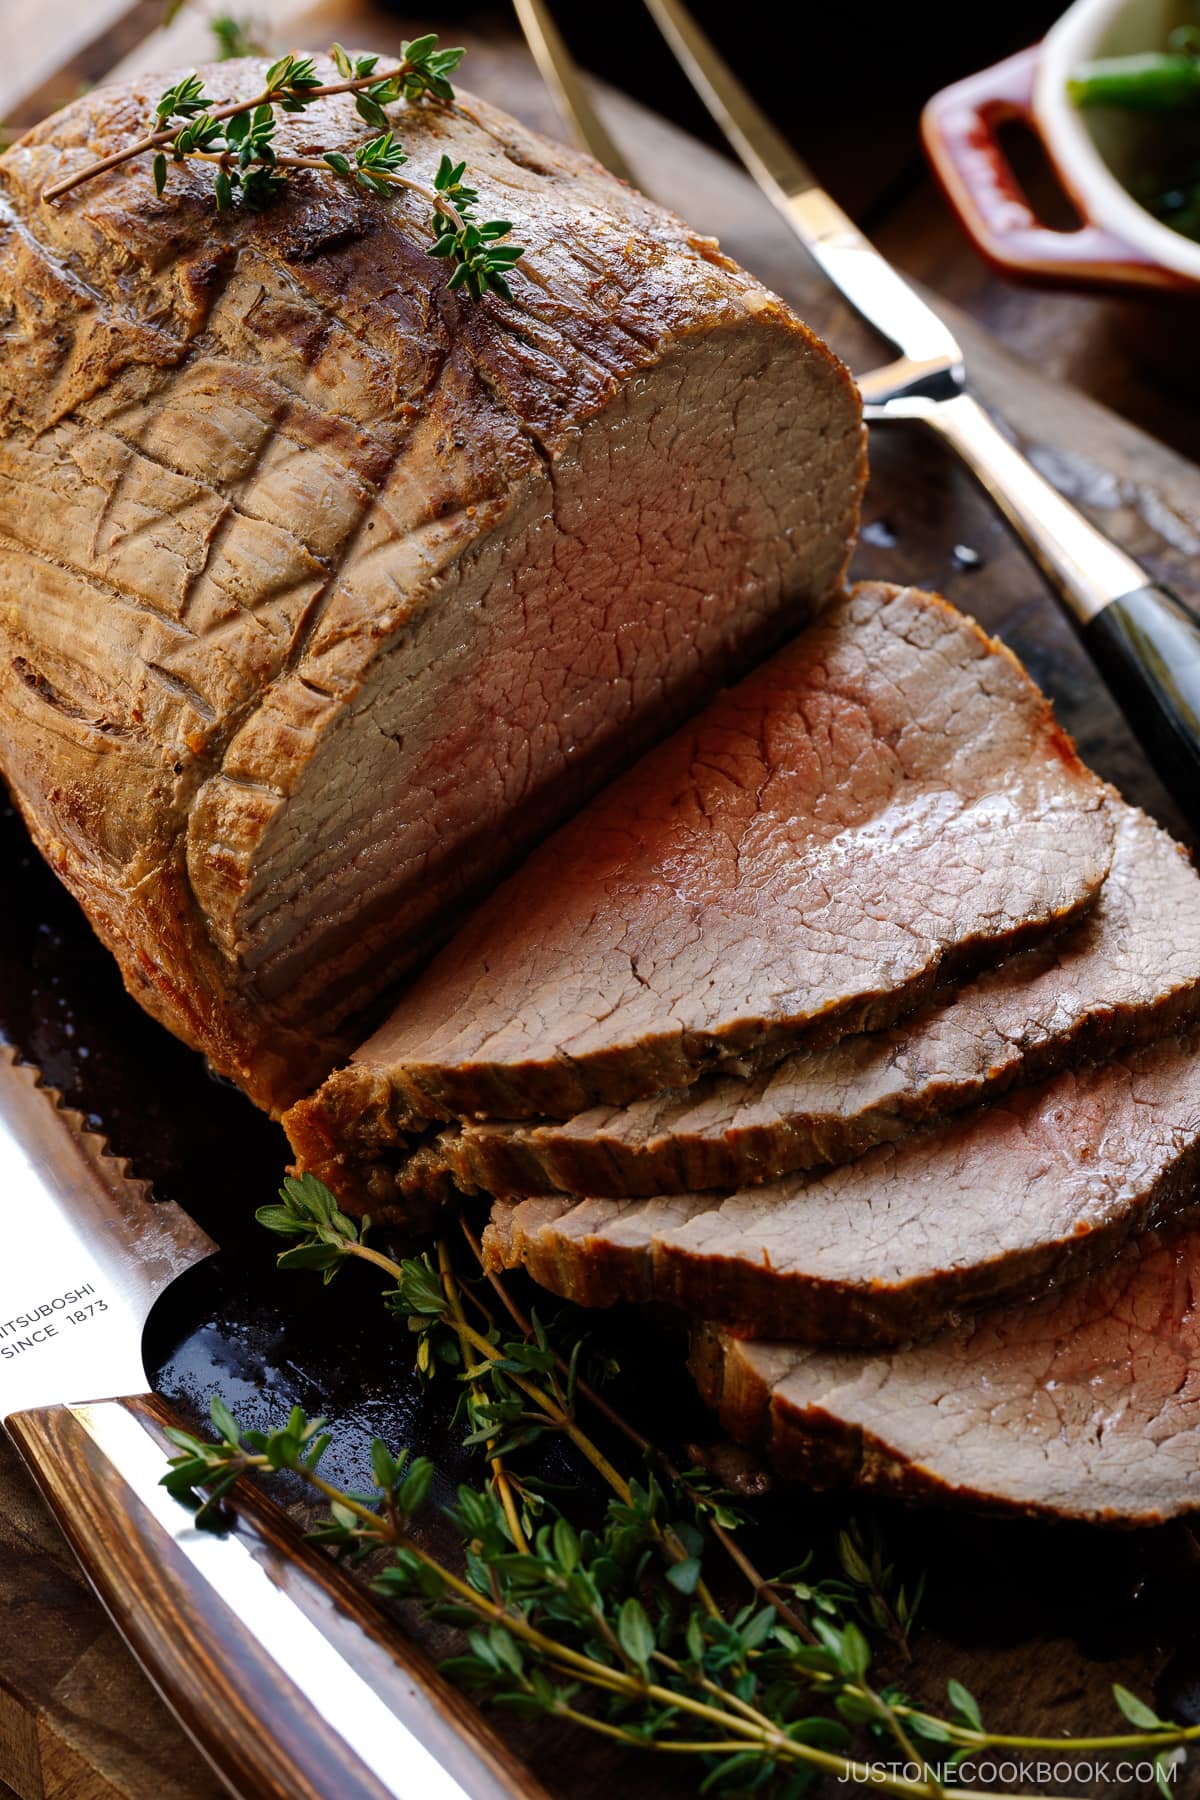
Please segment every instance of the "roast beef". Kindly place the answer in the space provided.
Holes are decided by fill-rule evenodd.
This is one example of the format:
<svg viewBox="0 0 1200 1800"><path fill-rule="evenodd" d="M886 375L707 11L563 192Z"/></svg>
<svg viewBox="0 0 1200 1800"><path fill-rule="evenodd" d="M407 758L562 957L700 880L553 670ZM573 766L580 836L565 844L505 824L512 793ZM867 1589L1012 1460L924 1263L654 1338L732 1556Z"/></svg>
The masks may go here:
<svg viewBox="0 0 1200 1800"><path fill-rule="evenodd" d="M1013 956L886 1031L843 1038L831 1046L800 1049L772 1068L742 1076L720 1074L624 1108L594 1108L568 1121L467 1121L444 1129L395 1170L398 1190L409 1204L459 1191L523 1196L546 1192L638 1196L742 1185L798 1169L848 1161L872 1146L1015 1085L1158 1035L1200 1015L1200 882L1185 852L1146 817L1113 798L1117 823L1112 868L1095 908L1069 934Z"/></svg>
<svg viewBox="0 0 1200 1800"><path fill-rule="evenodd" d="M655 1298L758 1338L779 1336L812 1343L879 1344L932 1335L964 1307L1035 1293L1110 1258L1127 1238L1196 1202L1200 1172L1200 1039L1171 1037L1098 1066L1067 1072L944 1125L874 1149L853 1163L724 1195L703 1193L638 1200L539 1198L497 1205L485 1240L493 1263L525 1266L544 1286L586 1305Z"/></svg>
<svg viewBox="0 0 1200 1800"><path fill-rule="evenodd" d="M446 292L447 264L429 257L429 204L408 193L384 201L329 173L298 174L286 198L263 214L214 212L211 168L174 164L160 200L145 155L46 204L44 186L143 135L166 79L87 95L0 158L0 764L39 844L83 905L143 1004L268 1106L293 1098L332 1064L346 1019L418 959L520 849L750 657L804 621L839 584L856 523L864 460L858 398L846 371L782 304L684 225L576 153L551 145L486 104L390 110L413 177L429 186L442 154L465 161L484 216L505 216L527 250L510 303ZM280 120L276 148L310 153L364 140L351 95ZM264 67L253 59L202 72L219 99L261 91ZM1071 868L1085 878L1101 851L1090 838ZM1067 760L1061 791L1086 797Z"/></svg>
<svg viewBox="0 0 1200 1800"><path fill-rule="evenodd" d="M1080 764L1046 702L1010 653L940 599L908 589L865 583L631 771L553 837L475 915L360 1052L286 1121L299 1158L353 1200L391 1200L388 1162L431 1118L569 1116L594 1103L618 1104L693 1080L723 1059L776 1054L815 1032L827 1038L888 1023L952 969L1063 924L1093 900L1110 864L1112 826L1101 786Z"/></svg>
<svg viewBox="0 0 1200 1800"><path fill-rule="evenodd" d="M1113 1523L1148 1525L1200 1507L1200 1231L1139 1236L1116 1263L1031 1305L995 1308L963 1322L924 1345L877 1353L819 1351L788 1343L748 1343L706 1329L694 1340L692 1364L702 1392L735 1437L764 1445L782 1475L819 1487L854 1485L921 1501L955 1502Z"/></svg>

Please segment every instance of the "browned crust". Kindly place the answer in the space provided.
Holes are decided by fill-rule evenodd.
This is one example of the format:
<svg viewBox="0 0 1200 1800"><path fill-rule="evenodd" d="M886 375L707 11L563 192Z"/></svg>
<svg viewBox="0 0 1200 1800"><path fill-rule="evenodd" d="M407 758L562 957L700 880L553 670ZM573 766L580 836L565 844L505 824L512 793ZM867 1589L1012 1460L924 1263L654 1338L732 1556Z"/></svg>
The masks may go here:
<svg viewBox="0 0 1200 1800"><path fill-rule="evenodd" d="M430 534L444 516L450 554L499 526L523 480L667 346L747 318L802 344L850 397L850 375L786 308L701 237L576 153L551 145L493 108L464 96L471 118L410 108L402 128L416 174L447 145L512 175L510 212L531 253L514 308L447 297L444 266L428 258L422 206L386 205L329 178L300 176L290 197L266 215L213 217L210 171L173 167L169 195L156 202L145 157L87 183L54 207L39 200L45 184L140 135L164 78L87 95L29 134L0 159L0 253L13 319L0 344L0 486L19 489L26 461L65 429L120 431L125 409L179 393L179 381L212 351L213 320L241 281L248 284L239 327L259 346L242 367L224 361L229 398L273 390L296 438L329 451L359 504L372 507L426 419L462 448L426 466ZM230 691L207 717L188 679L144 683L154 706L142 708L138 647L122 653L113 710L58 690L10 569L0 601L0 677L21 725L0 731L0 762L38 842L118 959L129 990L164 1023L270 1108L304 1093L348 1047L337 1017L308 1028L255 990L240 962L221 896L241 880L237 839L221 863L219 819L210 833L204 895L186 855L188 829L228 775L251 831L274 798L255 759L297 757L304 732L321 731L352 701L384 647L410 622L411 600L365 621L341 623L323 600L349 554L344 543L326 560L296 552L295 597L263 632L254 594L218 620ZM125 587L68 562L64 546L35 547L0 503L0 552L75 582L83 612L126 601ZM313 319L385 354L363 387L361 416L348 416L334 358L313 385L324 343ZM280 123L280 149L362 136L349 96ZM453 926L456 908L448 905L425 933L344 993L347 1016ZM261 87L261 65L252 60L203 71L213 92L250 93ZM327 666L315 689L281 707L277 697L318 639ZM151 595L134 615L178 644L177 627ZM594 280L580 284L571 246L587 220ZM561 793L559 812L587 790Z"/></svg>
<svg viewBox="0 0 1200 1800"><path fill-rule="evenodd" d="M657 1240L621 1243L617 1233L563 1233L555 1229L558 1215L571 1205L559 1197L495 1203L483 1240L488 1266L494 1269L525 1268L537 1283L583 1306L606 1307L628 1300L661 1302L751 1339L787 1339L806 1344L880 1348L931 1336L961 1311L1035 1295L1104 1266L1134 1237L1194 1207L1200 1199L1200 1138L1196 1135L1148 1190L1100 1225L1079 1222L1072 1234L1056 1237L970 1265L944 1268L902 1281L843 1282L779 1269L744 1258L697 1253Z"/></svg>
<svg viewBox="0 0 1200 1800"><path fill-rule="evenodd" d="M395 1170L396 1191L415 1205L437 1204L458 1192L505 1198L557 1193L639 1197L750 1185L792 1172L851 1161L884 1139L944 1121L970 1106L1000 1097L1017 1086L1033 1084L1079 1062L1099 1061L1187 1027L1200 1018L1200 976L1148 1005L1121 1005L1091 1012L1070 1032L1030 1047L1019 1060L961 1087L921 1088L890 1098L886 1106L844 1117L830 1113L798 1122L787 1134L748 1130L679 1143L666 1136L642 1143L557 1136L543 1145L532 1130L502 1135L449 1127L415 1150Z"/></svg>
<svg viewBox="0 0 1200 1800"><path fill-rule="evenodd" d="M891 1500L1003 1516L1062 1520L1062 1507L1004 1494L1001 1470L991 1486L950 1481L925 1464L914 1462L880 1436L817 1405L794 1406L755 1369L716 1325L704 1324L695 1327L690 1340L688 1366L703 1402L715 1412L723 1429L737 1442L765 1452L773 1470L785 1482L817 1491L862 1490ZM1118 1529L1154 1527L1177 1515L1176 1509L1148 1506L1132 1511L1107 1505L1085 1505L1070 1516Z"/></svg>

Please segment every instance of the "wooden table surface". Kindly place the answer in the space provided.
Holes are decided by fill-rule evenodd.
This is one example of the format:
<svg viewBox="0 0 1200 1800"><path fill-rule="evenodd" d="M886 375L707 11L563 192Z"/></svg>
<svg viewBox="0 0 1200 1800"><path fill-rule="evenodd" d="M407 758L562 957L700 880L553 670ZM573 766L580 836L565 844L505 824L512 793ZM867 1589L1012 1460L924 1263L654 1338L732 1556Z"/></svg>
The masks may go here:
<svg viewBox="0 0 1200 1800"><path fill-rule="evenodd" d="M1180 374L1158 375L1139 360L1128 315L1109 302L1019 290L985 272L964 241L924 170L915 138L918 103L934 86L1031 40L1053 9L1017 4L999 16L991 8L947 42L919 18L935 10L861 5L847 27L830 10L803 62L743 34L743 65L831 189L866 224L886 253L1047 375L1066 379L1187 456L1200 458L1200 407ZM0 1602L9 1649L0 1653L0 1776L22 1800L214 1800L215 1788L118 1644L23 1479L0 1453ZM1021 433L1054 459L1057 476L1097 509L1110 528L1195 597L1200 585L1194 562L1200 546L1200 477L1147 440L1124 434L1100 413L1072 404L1074 447L1058 424L1063 399L972 336L982 386L994 396L1019 387ZM905 473L910 451L897 439L879 440L876 485L927 563L917 571L984 616L993 605L1005 624L1047 614L1019 647L1043 654L1037 672L1061 692L1080 680L1069 638L1026 572L1016 576L1029 590L1025 615L1011 599L1016 555L952 471L933 483ZM142 66L188 62L207 51L204 21L189 10L149 48L141 40L159 14L159 0L99 9L95 0L0 0L0 23L19 24L22 53L0 72L0 112L15 125L39 115L131 51ZM1114 1676L1139 1686L1149 1662L1109 1663L1097 1674L1070 1639L1051 1635L1033 1660L1022 1642L988 1647L978 1680L995 1693L1025 1694L1021 1715L1079 1725ZM559 14L576 35L575 12L594 13L607 32L578 21L579 42L594 67L694 129L703 125L680 85L652 54L631 58L616 39L636 5L583 9L565 0ZM503 12L467 18L462 11L444 30L472 41L472 84L552 130L553 114L515 50ZM697 225L712 225L786 291L793 252L782 247L768 217L743 220L741 189L714 166L688 204ZM276 20L288 0L247 0L265 36L279 42L373 41L382 23L367 0L346 0L313 9L296 25ZM1085 704L1081 690L1070 722L1118 779L1130 754L1104 705ZM991 559L977 575L954 574L940 520L967 516ZM47 88L35 36L44 28L60 35L72 58L70 69ZM1179 1581L1196 1566L1189 1538L1182 1532L1156 1550ZM815 318L853 356L855 335L826 295ZM649 171L648 187L678 175L679 141L662 138L662 169ZM863 573L885 571L886 533L864 547ZM619 105L614 118L636 127L642 153L653 153L658 140ZM1157 337L1187 336L1182 317L1159 318ZM860 57L848 61L841 31L859 40ZM439 10L412 20L415 27L443 25ZM755 9L737 9L743 28ZM644 24L635 42L652 43Z"/></svg>

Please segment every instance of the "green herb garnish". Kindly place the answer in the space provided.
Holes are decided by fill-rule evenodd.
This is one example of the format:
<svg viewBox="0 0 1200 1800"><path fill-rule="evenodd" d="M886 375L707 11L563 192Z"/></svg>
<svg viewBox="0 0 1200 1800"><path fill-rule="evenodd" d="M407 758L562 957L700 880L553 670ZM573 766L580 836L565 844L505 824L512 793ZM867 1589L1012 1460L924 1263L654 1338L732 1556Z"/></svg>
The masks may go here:
<svg viewBox="0 0 1200 1800"><path fill-rule="evenodd" d="M460 1629L463 1641L444 1672L481 1699L523 1714L556 1717L630 1747L695 1759L698 1793L799 1795L822 1773L922 1800L942 1800L961 1765L986 1750L1053 1753L1055 1759L1146 1749L1167 1797L1173 1766L1200 1728L1172 1725L1119 1685L1113 1697L1132 1731L1087 1739L1024 1737L989 1730L976 1697L959 1678L948 1680L944 1712L921 1706L896 1685L875 1678L877 1631L905 1653L920 1590L899 1583L880 1537L849 1522L838 1538L835 1570L818 1579L813 1558L774 1581L765 1581L736 1540L742 1516L699 1470L681 1475L597 1390L588 1343L522 1313L501 1281L461 1280L446 1241L432 1255L396 1260L368 1243L369 1221L353 1221L319 1180L306 1176L285 1183L278 1204L260 1210L259 1221L288 1240L279 1265L333 1277L348 1260L364 1260L385 1276L384 1304L412 1333L422 1375L456 1384L465 1438L491 1465L482 1485L462 1485L446 1514L462 1546L458 1560L435 1557L414 1534L413 1523L430 1504L436 1473L428 1461L376 1439L371 1451L372 1490L348 1492L323 1479L319 1467L332 1439L325 1422L296 1409L277 1432L243 1431L219 1398L211 1406L217 1442L174 1431L177 1454L164 1485L215 1528L244 1478L288 1470L318 1492L328 1507L313 1536L352 1567L372 1557L372 1585L384 1596L416 1598L437 1618ZM563 1436L596 1468L612 1495L602 1519L572 1517L568 1491L516 1472L512 1461L549 1433ZM750 1591L750 1599L721 1606L709 1586L713 1543L727 1551ZM626 1473L580 1419L587 1408L638 1453L637 1473Z"/></svg>
<svg viewBox="0 0 1200 1800"><path fill-rule="evenodd" d="M513 229L509 221L476 219L478 193L464 182L465 165L443 156L432 188L400 172L407 159L386 109L399 103L451 106L455 99L450 77L464 54L460 47L439 48L435 33L405 43L398 65L380 73L378 55L352 56L336 43L330 51L340 80L323 84L310 57L288 52L267 68L262 92L248 100L219 104L205 92L200 76L192 73L161 94L155 108L155 130L135 143L64 178L45 190L44 199L57 201L90 178L150 152L155 194L165 193L172 165L197 160L213 165L216 208L223 213L238 204L254 212L266 210L286 192L293 170L315 170L349 181L381 199L402 188L430 202L430 255L450 261L449 289L462 289L476 302L490 291L512 300L508 277L524 253L523 247L503 242ZM303 113L323 96L353 92L358 115L378 134L354 147L307 155L286 154L276 148L277 113Z"/></svg>

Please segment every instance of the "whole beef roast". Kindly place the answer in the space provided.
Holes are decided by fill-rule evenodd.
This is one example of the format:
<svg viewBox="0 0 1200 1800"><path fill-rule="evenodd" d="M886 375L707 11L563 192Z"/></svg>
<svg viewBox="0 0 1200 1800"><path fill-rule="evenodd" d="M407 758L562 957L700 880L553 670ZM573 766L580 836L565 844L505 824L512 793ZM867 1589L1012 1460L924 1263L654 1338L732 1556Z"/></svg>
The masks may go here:
<svg viewBox="0 0 1200 1800"><path fill-rule="evenodd" d="M918 1346L871 1354L814 1350L788 1343L747 1343L708 1328L693 1340L692 1366L702 1392L734 1437L763 1445L782 1475L818 1487L856 1486L920 1501L952 1502L1110 1523L1150 1525L1200 1506L1200 1230L1139 1236L1116 1263L1031 1305L993 1308Z"/></svg>
<svg viewBox="0 0 1200 1800"><path fill-rule="evenodd" d="M683 224L573 152L551 145L485 104L391 109L414 178L429 184L443 154L466 162L485 216L506 216L528 252L509 304L446 292L447 264L429 257L429 204L408 193L382 200L329 173L302 174L269 212L215 214L210 168L176 165L159 200L144 155L48 205L43 187L142 136L164 79L90 94L40 126L0 160L0 763L40 846L81 902L146 1007L269 1106L294 1098L332 1064L344 1020L419 958L514 855L745 660L804 621L839 584L855 529L864 463L858 396L845 370L781 303ZM279 123L277 149L310 153L363 141L352 96L340 95ZM232 99L261 91L264 67L252 59L203 71L209 92Z"/></svg>
<svg viewBox="0 0 1200 1800"><path fill-rule="evenodd" d="M546 1192L638 1196L742 1185L796 1170L850 1160L875 1144L1061 1068L1157 1036L1200 1016L1200 881L1186 853L1145 815L1113 798L1116 832L1112 868L1096 905L1070 933L1011 957L885 1031L843 1038L831 1046L801 1048L775 1066L743 1076L719 1074L623 1108L596 1107L567 1121L465 1121L445 1128L396 1168L395 1181L406 1202L444 1197L452 1190L526 1196Z"/></svg>
<svg viewBox="0 0 1200 1800"><path fill-rule="evenodd" d="M726 1059L780 1054L798 1040L887 1024L949 971L1059 926L1092 902L1111 863L1112 822L1100 784L1082 767L1043 698L1011 654L940 599L908 589L865 583L609 789L549 841L482 907L350 1063L286 1120L298 1156L352 1202L395 1200L388 1163L431 1118L569 1116L596 1102L618 1104L685 1083Z"/></svg>
<svg viewBox="0 0 1200 1800"><path fill-rule="evenodd" d="M586 1305L655 1298L758 1338L780 1336L811 1343L882 1344L932 1335L964 1307L1037 1293L1112 1256L1129 1237L1196 1203L1200 1189L1200 1038L1171 1037L1104 1064L1063 1074L954 1121L878 1147L853 1163L724 1195L708 1193L635 1200L540 1198L496 1205L485 1241L493 1265L524 1265L539 1283Z"/></svg>

